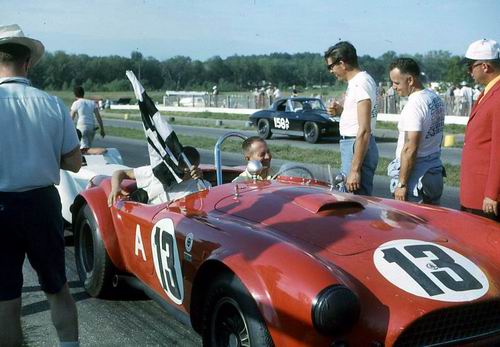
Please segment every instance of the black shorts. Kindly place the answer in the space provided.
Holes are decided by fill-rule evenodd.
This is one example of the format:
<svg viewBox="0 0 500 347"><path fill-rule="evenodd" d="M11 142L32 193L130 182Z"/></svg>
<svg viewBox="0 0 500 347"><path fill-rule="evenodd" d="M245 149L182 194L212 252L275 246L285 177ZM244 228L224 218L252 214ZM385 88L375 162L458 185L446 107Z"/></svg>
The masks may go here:
<svg viewBox="0 0 500 347"><path fill-rule="evenodd" d="M55 187L51 186L23 192L0 192L0 301L11 300L20 297L23 284L23 264L26 254L30 263L37 273L40 286L43 291L52 294L58 293L66 282L65 265L65 251L63 219L61 213L61 204L59 195Z"/></svg>

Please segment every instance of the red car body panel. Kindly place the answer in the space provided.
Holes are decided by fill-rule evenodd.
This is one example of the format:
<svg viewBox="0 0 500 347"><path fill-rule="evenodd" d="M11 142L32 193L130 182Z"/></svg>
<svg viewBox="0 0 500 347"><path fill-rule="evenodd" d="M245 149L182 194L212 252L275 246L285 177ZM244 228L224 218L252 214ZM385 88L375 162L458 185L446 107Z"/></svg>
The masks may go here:
<svg viewBox="0 0 500 347"><path fill-rule="evenodd" d="M382 244L397 239L415 239L442 245L464 255L485 273L489 282L489 291L474 302L500 299L500 227L493 222L449 209L411 204L377 198L368 198L330 191L322 185L300 180L283 180L233 184L226 184L193 194L169 204L148 205L126 200L118 201L111 209L107 207L106 197L110 190L109 181L104 181L98 186L83 192L82 196L94 213L107 250L112 261L119 270L133 274L170 304L186 314L191 314L192 292L197 272L206 262L215 261L222 263L240 279L254 299L277 346L327 346L334 341L346 341L355 346L369 345L374 342L392 345L404 329L417 319L430 312L463 304L463 302L448 302L428 299L411 294L391 283L381 275L374 264L374 250ZM335 337L320 335L313 326L311 310L318 292L333 284L344 284L358 296L361 307L360 319L348 333ZM176 304L165 292L155 272L151 235L154 224L166 218L171 219L174 225L176 242L181 263L184 292L183 304ZM185 241L188 234L193 234L192 251L186 251ZM132 182L124 184L131 189Z"/></svg>

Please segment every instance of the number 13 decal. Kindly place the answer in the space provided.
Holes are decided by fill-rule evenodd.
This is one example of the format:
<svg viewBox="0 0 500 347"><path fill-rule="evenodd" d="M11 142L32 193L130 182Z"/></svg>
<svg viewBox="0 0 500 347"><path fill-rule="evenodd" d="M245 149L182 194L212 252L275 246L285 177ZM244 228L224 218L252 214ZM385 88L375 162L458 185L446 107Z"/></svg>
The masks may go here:
<svg viewBox="0 0 500 347"><path fill-rule="evenodd" d="M452 250L437 244L415 240L397 240L386 243L378 248L374 254L375 265L381 274L388 280L400 288L413 294L435 300L450 301L469 301L479 298L488 291L489 283L483 272L473 262Z"/></svg>
<svg viewBox="0 0 500 347"><path fill-rule="evenodd" d="M184 295L183 286L183 279L174 228L173 221L167 218L161 220L154 225L151 235L151 243L154 265L156 273L162 287L170 299L177 304L182 304Z"/></svg>

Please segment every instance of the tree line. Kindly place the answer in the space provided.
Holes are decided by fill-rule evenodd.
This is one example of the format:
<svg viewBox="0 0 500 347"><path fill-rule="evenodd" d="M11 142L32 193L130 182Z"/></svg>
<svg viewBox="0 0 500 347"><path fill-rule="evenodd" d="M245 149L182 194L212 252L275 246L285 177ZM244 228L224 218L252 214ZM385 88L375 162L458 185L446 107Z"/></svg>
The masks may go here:
<svg viewBox="0 0 500 347"><path fill-rule="evenodd" d="M304 87L323 85L335 86L338 82L327 70L322 55L315 53L274 53L266 55L232 56L225 58L215 56L205 61L195 60L185 56L177 56L161 61L151 57L145 57L139 52L132 52L130 58L114 55L110 56L96 57L83 54L68 54L62 51L46 53L43 59L32 69L30 76L34 85L47 90L70 90L76 85L83 85L86 90L101 91L122 91L131 89L125 75L125 70L133 70L148 90L211 90L212 85L217 84L220 91L245 91L260 86L264 83L271 83L283 89L293 85ZM431 51L425 54L405 55L415 59L419 62L428 82L433 81L455 83L471 80L460 62L461 58L446 51ZM377 58L365 54L359 58L360 67L370 73L377 82L389 82L387 69L391 61L399 56L393 51L389 51Z"/></svg>

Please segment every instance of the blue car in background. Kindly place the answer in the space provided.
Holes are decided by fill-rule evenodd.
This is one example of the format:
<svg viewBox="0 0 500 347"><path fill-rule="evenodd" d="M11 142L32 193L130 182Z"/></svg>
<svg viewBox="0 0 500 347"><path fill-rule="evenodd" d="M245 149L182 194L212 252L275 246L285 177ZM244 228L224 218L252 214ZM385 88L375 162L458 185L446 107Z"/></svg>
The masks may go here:
<svg viewBox="0 0 500 347"><path fill-rule="evenodd" d="M304 137L305 141L312 143L316 143L322 136L339 136L339 123L340 117L334 117L328 114L325 105L321 99L308 97L289 97L278 99L272 104L269 109L264 110L260 110L252 114L249 119L252 123L257 128L258 134L261 138L268 139L274 134L280 134Z"/></svg>

